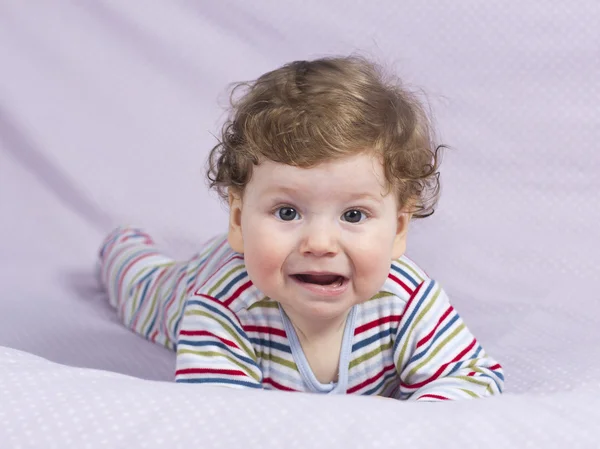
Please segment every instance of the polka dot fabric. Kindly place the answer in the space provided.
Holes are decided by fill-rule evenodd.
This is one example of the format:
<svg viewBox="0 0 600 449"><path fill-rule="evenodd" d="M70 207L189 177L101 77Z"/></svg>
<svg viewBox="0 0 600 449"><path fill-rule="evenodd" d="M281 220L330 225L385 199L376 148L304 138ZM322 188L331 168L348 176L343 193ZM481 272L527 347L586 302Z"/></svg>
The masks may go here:
<svg viewBox="0 0 600 449"><path fill-rule="evenodd" d="M596 418L600 400L598 379L573 384L569 391L504 396L499 398L438 404L405 403L389 399L354 396L321 396L298 393L243 391L214 387L201 387L163 382L147 381L107 372L63 366L17 350L0 347L0 439L3 448L149 448L176 448L199 447L210 449L249 448L392 448L400 444L409 447L429 448L481 447L597 447Z"/></svg>

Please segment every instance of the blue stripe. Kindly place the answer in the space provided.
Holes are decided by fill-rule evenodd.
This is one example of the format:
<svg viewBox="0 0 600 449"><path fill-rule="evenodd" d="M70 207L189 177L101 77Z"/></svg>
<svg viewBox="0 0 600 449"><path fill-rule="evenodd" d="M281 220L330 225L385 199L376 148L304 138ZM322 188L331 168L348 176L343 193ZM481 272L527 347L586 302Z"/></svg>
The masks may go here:
<svg viewBox="0 0 600 449"><path fill-rule="evenodd" d="M116 229L112 234L115 234L111 236L110 234L107 236L105 244L102 247L100 251L99 257L102 259L104 258L107 247L114 244L117 240L120 237Z"/></svg>
<svg viewBox="0 0 600 449"><path fill-rule="evenodd" d="M185 282L185 291L187 292L188 289L198 276L203 266L209 257L210 253L196 263L194 263L193 269L190 269L191 262L184 268L188 271Z"/></svg>
<svg viewBox="0 0 600 449"><path fill-rule="evenodd" d="M503 374L498 370L491 370L495 375L503 381L505 380L503 379L505 379Z"/></svg>
<svg viewBox="0 0 600 449"><path fill-rule="evenodd" d="M125 268L134 259L142 255L154 253L156 251L145 248L142 250L138 250L134 252L131 256L122 261L119 267L115 276L115 297L119 297L118 290L122 275ZM129 287L128 285L124 285L125 288Z"/></svg>
<svg viewBox="0 0 600 449"><path fill-rule="evenodd" d="M410 282L414 287L418 286L420 282L414 279L409 273L398 266L392 263L391 267L393 270L400 274Z"/></svg>
<svg viewBox="0 0 600 449"><path fill-rule="evenodd" d="M181 345L186 345L196 347L216 347L220 348L240 360L255 367L259 367L258 366L255 361L248 357L234 353L232 350L232 348L219 341L201 341L183 340L179 340L177 344L179 349L181 349Z"/></svg>
<svg viewBox="0 0 600 449"><path fill-rule="evenodd" d="M351 351L353 352L366 346L380 339L382 339L388 336L393 332L391 328L388 328L368 338L362 340L354 344Z"/></svg>
<svg viewBox="0 0 600 449"><path fill-rule="evenodd" d="M246 271L244 270L234 278L226 285L216 294L214 296L218 298L222 297L222 296L230 290L233 285L234 285L241 279L248 276Z"/></svg>
<svg viewBox="0 0 600 449"><path fill-rule="evenodd" d="M394 353L401 340L407 329L411 324L414 319L415 315L418 313L421 306L425 301L427 297L435 285L435 281L430 281L429 285L426 289L421 295L421 298L406 322L400 331L394 343Z"/></svg>
<svg viewBox="0 0 600 449"><path fill-rule="evenodd" d="M476 374L472 377L476 379L489 378L495 383L498 390L501 391L500 386L496 380L493 375L482 373L473 370ZM459 361L455 366L448 374L440 378L441 379L445 377L449 377L457 371L464 365L465 361ZM476 359L482 351L483 349L481 345L478 345L478 348L472 357L471 357L466 361L470 360ZM504 378L501 373L498 373L497 371L489 370L497 376L504 382ZM477 367L483 369L490 369L485 367Z"/></svg>
<svg viewBox="0 0 600 449"><path fill-rule="evenodd" d="M216 307L203 301L195 299L190 299L187 303L185 308L188 309L188 305L196 305L206 309L226 319L230 325L234 328L237 333L247 340L249 340L244 330L241 328L234 322L224 313Z"/></svg>
<svg viewBox="0 0 600 449"><path fill-rule="evenodd" d="M180 325L183 318L183 314L181 314L174 324L173 335L178 336L175 338L178 338ZM175 347L177 347L177 344L179 343L175 343ZM185 307L184 305L184 309L185 311Z"/></svg>
<svg viewBox="0 0 600 449"><path fill-rule="evenodd" d="M389 379L396 376L396 374L395 370L394 370L389 373L385 375L375 387L362 394L365 395L372 395L378 392Z"/></svg>
<svg viewBox="0 0 600 449"><path fill-rule="evenodd" d="M414 355L408 362L410 364L424 356L433 345L447 330L450 326L459 319L458 315L456 313L453 318L440 330L438 332L428 344L427 344L425 349L419 353Z"/></svg>
<svg viewBox="0 0 600 449"><path fill-rule="evenodd" d="M147 296L147 292L152 281L152 279L148 277L157 271L158 267L152 269L138 281L140 283L145 280L146 280L143 290L140 294L140 300L135 310L133 311L131 320L130 324L131 326L141 311L142 305L145 301ZM132 287L129 295L132 295L134 293L135 287Z"/></svg>
<svg viewBox="0 0 600 449"><path fill-rule="evenodd" d="M159 265L155 266L147 273L140 278L137 282L141 283L142 282L146 280L150 281L149 277L157 271L162 266L157 266Z"/></svg>
<svg viewBox="0 0 600 449"><path fill-rule="evenodd" d="M191 378L189 379L176 379L175 383L196 383L219 384L225 384L238 385L251 388L257 389L261 389L263 388L261 384L257 384L244 381L240 381L231 379L219 378Z"/></svg>
<svg viewBox="0 0 600 449"><path fill-rule="evenodd" d="M250 338L250 342L256 345L259 345L263 347L267 347L291 354L291 350L290 346L278 342L267 340L261 338L255 337L257 338Z"/></svg>
<svg viewBox="0 0 600 449"><path fill-rule="evenodd" d="M150 324L148 329L145 334L145 338L149 338L152 331L155 325L157 317L157 313L155 313L153 319ZM159 308L155 309L158 310L158 309Z"/></svg>
<svg viewBox="0 0 600 449"><path fill-rule="evenodd" d="M449 372L448 372L447 376L450 376L461 368L465 361L461 361L457 363L456 364L453 369ZM481 347L480 345L472 357L469 359L467 360L472 360L477 358L477 357L481 351Z"/></svg>

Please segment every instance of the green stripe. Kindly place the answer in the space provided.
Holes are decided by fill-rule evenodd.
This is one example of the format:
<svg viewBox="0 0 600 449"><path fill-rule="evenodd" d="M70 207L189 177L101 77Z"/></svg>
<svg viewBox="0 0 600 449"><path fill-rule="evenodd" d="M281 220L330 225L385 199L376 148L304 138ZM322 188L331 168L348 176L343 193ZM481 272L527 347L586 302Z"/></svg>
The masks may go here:
<svg viewBox="0 0 600 449"><path fill-rule="evenodd" d="M292 361L287 360L269 353L258 353L258 357L264 360L267 360L287 367L293 370L298 371L297 365Z"/></svg>
<svg viewBox="0 0 600 449"><path fill-rule="evenodd" d="M368 300L366 302L371 301L383 298L383 297L394 296L396 296L392 293L384 291L381 291L379 292Z"/></svg>
<svg viewBox="0 0 600 449"><path fill-rule="evenodd" d="M247 310L251 310L255 308L278 308L279 304L275 301L274 301L269 298L266 297L251 305Z"/></svg>
<svg viewBox="0 0 600 449"><path fill-rule="evenodd" d="M371 358L392 347L394 345L390 340L389 342L375 349L352 360L349 365L349 369L350 369Z"/></svg>
<svg viewBox="0 0 600 449"><path fill-rule="evenodd" d="M221 277L217 283L209 290L207 294L210 296L217 290L222 283L229 279L234 272L242 269L245 267L242 265L237 265L234 267Z"/></svg>
<svg viewBox="0 0 600 449"><path fill-rule="evenodd" d="M151 318L153 315L156 308L157 301L159 294L161 285L156 285L155 292L152 298L151 307L150 305L150 310L146 315L146 317L141 327L142 330L146 329L149 323ZM163 284L165 279L168 279L169 276L177 276L176 270L174 273L165 273L163 278L160 279ZM163 268L168 268L166 267L173 268L169 265L174 265L174 263L169 263L160 267ZM172 293L176 295L176 290ZM157 277L155 281L159 278Z"/></svg>
<svg viewBox="0 0 600 449"><path fill-rule="evenodd" d="M130 297L131 303L131 309L129 315L130 317L129 321L129 325L132 326L135 319L134 310L136 310L137 306L137 302L140 295L141 290L138 285L132 297ZM127 289L130 289L129 285Z"/></svg>
<svg viewBox="0 0 600 449"><path fill-rule="evenodd" d="M469 390L462 388L459 389L468 395L474 398L478 398L478 395L475 393Z"/></svg>
<svg viewBox="0 0 600 449"><path fill-rule="evenodd" d="M487 386L490 385L486 382L482 381L470 376L450 376L453 378L459 379L478 385L483 386Z"/></svg>
<svg viewBox="0 0 600 449"><path fill-rule="evenodd" d="M385 383L381 391L384 392L388 390L392 384L397 383L398 381L397 377L394 376Z"/></svg>
<svg viewBox="0 0 600 449"><path fill-rule="evenodd" d="M131 302L130 315L133 319L134 312L138 307L138 301L140 294L141 290L140 285L135 285L138 281L140 277L142 277L152 267L148 266L141 269L131 280L126 286L127 290L134 288L136 289L133 298L131 298ZM128 296L130 295L125 295Z"/></svg>
<svg viewBox="0 0 600 449"><path fill-rule="evenodd" d="M171 317L168 322L168 329L174 329L175 324L174 323L178 318L182 316L183 312L183 308L184 308L187 301L186 295L187 285L186 283L186 287L183 290L179 298L177 310L175 312Z"/></svg>
<svg viewBox="0 0 600 449"><path fill-rule="evenodd" d="M156 307L156 304L159 291L159 289L157 286L155 293L152 298L152 302L151 303L149 312L146 315L145 319L140 328L140 332L144 334L148 331L144 331L148 325Z"/></svg>
<svg viewBox="0 0 600 449"><path fill-rule="evenodd" d="M465 324L462 323L450 334L430 353L426 359L422 360L420 364L413 368L408 374L409 377L413 375L424 366L430 362L431 360L447 343L455 338L457 334L458 334L465 328Z"/></svg>
<svg viewBox="0 0 600 449"><path fill-rule="evenodd" d="M206 357L222 357L226 359L237 366L248 375L254 379L258 382L260 382L260 376L255 373L251 370L244 364L235 359L224 354L219 352L213 351L197 351L185 349L181 349L176 353L179 355L183 354L187 354Z"/></svg>
<svg viewBox="0 0 600 449"><path fill-rule="evenodd" d="M196 310L190 310L185 313L186 316L193 315L199 315L213 320L220 324L223 329L236 341L246 354L250 357L256 362L256 357L253 349L249 348L234 329L230 325L224 321L219 319L207 312Z"/></svg>
<svg viewBox="0 0 600 449"><path fill-rule="evenodd" d="M467 376L470 381L476 383L483 386L485 385L486 387L486 391L491 394L493 394L493 390L492 385L490 382L479 381L475 382L477 380L470 376ZM485 376L490 377L488 372L484 371L484 370L477 366L472 366L477 363L478 359L473 359L473 361L468 366L472 369L471 370L484 375Z"/></svg>
<svg viewBox="0 0 600 449"><path fill-rule="evenodd" d="M158 269L167 268L175 265L174 261L162 264L156 264L150 265L145 267L136 274L128 285L128 288L131 288L134 284L138 282L140 278L153 269L158 268ZM134 297L132 302L130 314L133 315L135 310L136 310L140 307L138 303L140 294L143 289L141 285L136 285L136 293ZM157 274L156 272L153 276Z"/></svg>
<svg viewBox="0 0 600 449"><path fill-rule="evenodd" d="M418 280L422 282L424 280L420 274L412 267L405 262L401 260L398 260L397 262L404 267L414 275Z"/></svg>
<svg viewBox="0 0 600 449"><path fill-rule="evenodd" d="M419 314L414 320L410 328L407 332L407 335L402 337L404 341L396 366L399 373L401 370L401 364L403 363L406 351L407 351L408 343L410 341L410 337L414 331L417 325L422 319L425 314L429 311L437 298L439 296L440 290L438 289L435 294L430 298L429 302L423 310Z"/></svg>

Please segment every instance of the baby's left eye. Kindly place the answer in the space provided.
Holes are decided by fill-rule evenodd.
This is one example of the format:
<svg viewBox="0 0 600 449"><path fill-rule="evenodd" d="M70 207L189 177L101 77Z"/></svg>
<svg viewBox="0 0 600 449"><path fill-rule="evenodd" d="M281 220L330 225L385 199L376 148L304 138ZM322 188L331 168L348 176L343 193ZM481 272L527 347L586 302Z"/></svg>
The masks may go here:
<svg viewBox="0 0 600 449"><path fill-rule="evenodd" d="M351 223L358 223L364 219L367 218L365 213L357 209L353 209L348 211L343 214L343 220L348 222Z"/></svg>

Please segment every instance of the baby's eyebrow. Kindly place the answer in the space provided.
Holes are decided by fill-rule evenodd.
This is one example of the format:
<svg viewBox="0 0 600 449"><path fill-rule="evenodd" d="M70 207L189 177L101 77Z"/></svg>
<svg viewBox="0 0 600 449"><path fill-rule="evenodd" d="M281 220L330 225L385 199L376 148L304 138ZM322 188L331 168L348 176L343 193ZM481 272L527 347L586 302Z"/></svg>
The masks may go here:
<svg viewBox="0 0 600 449"><path fill-rule="evenodd" d="M289 195L297 194L297 193L302 190L298 187L294 187L279 185L272 185L265 189L266 190L262 193L268 194L281 193L291 194Z"/></svg>
<svg viewBox="0 0 600 449"><path fill-rule="evenodd" d="M343 196L345 201L360 201L369 200L378 204L382 204L383 197L380 193L377 195L367 192L346 192L339 196ZM285 194L291 196L297 196L302 194L303 190L301 187L278 185L271 185L262 193L267 195L280 194Z"/></svg>
<svg viewBox="0 0 600 449"><path fill-rule="evenodd" d="M382 201L382 195L374 195L370 193L361 193L357 194L349 194L349 197L353 200L371 200L381 204Z"/></svg>

